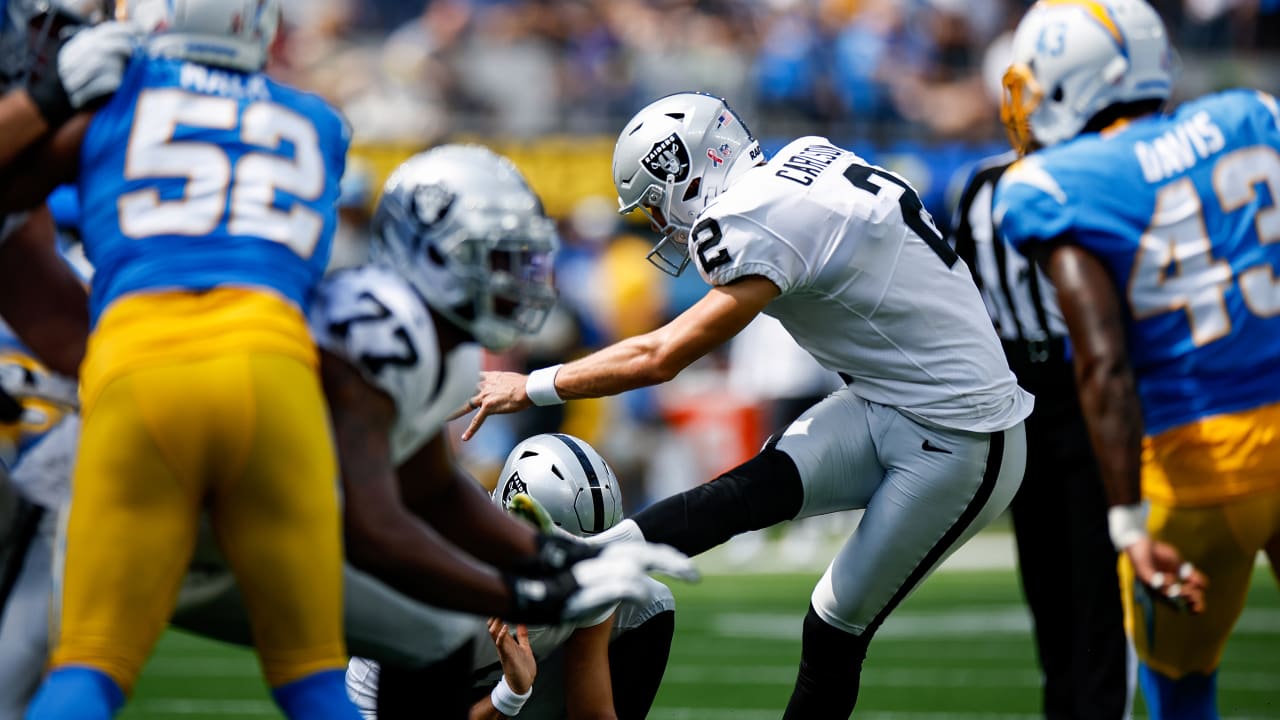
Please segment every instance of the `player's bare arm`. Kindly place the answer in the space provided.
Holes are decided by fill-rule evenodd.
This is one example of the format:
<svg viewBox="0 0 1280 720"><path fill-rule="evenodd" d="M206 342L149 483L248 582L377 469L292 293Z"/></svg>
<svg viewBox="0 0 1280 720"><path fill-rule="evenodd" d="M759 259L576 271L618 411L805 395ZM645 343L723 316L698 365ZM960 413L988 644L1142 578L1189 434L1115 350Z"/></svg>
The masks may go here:
<svg viewBox="0 0 1280 720"><path fill-rule="evenodd" d="M40 206L28 216L21 226L0 246L0 315L40 360L53 371L68 377L74 377L84 356L89 328L88 294L80 279L57 252L53 220L47 208Z"/></svg>
<svg viewBox="0 0 1280 720"><path fill-rule="evenodd" d="M512 603L508 589L498 573L470 557L416 517L400 500L395 470L392 466L389 433L395 418L395 405L389 397L369 385L354 367L327 352L322 352L322 378L331 410L345 498L344 515L347 553L352 563L415 599L439 606L497 615L509 612Z"/></svg>
<svg viewBox="0 0 1280 720"><path fill-rule="evenodd" d="M1104 266L1089 252L1073 245L1057 243L1047 250L1046 270L1057 289L1061 308L1073 342L1074 361L1081 405L1112 508L1134 507L1140 502L1141 447L1143 428L1141 407L1127 350L1123 312L1112 281ZM1184 563L1175 547L1150 540L1144 533L1126 548L1139 578L1176 602L1185 602L1192 612L1203 611L1206 580L1201 572Z"/></svg>
<svg viewBox="0 0 1280 720"><path fill-rule="evenodd" d="M0 244L0 314L43 363L54 371L69 377L75 377L84 355L89 327L88 294L80 279L57 252L54 222L43 202L54 188L74 177L78 164L79 147L93 115L80 113L52 136L34 146L23 155L23 161L0 176L0 212L31 211L24 222Z"/></svg>
<svg viewBox="0 0 1280 720"><path fill-rule="evenodd" d="M399 490L404 503L411 511L457 545L481 560L507 570L516 559L532 557L537 551L537 532L527 523L519 521L498 508L479 484L456 463L444 433L439 433L399 467Z"/></svg>
<svg viewBox="0 0 1280 720"><path fill-rule="evenodd" d="M75 116L53 133L38 141L23 152L18 162L6 168L0 176L0 212L17 212L31 209L41 205L51 192L60 185L75 181L79 167L80 148L94 116L90 113L82 113Z"/></svg>
<svg viewBox="0 0 1280 720"><path fill-rule="evenodd" d="M125 23L109 22L79 31L57 51L57 62L45 72L32 77L29 87L12 90L0 98L0 167L7 166L25 150L48 132L61 126L80 109L88 107L112 94L119 86L139 35L138 29Z"/></svg>
<svg viewBox="0 0 1280 720"><path fill-rule="evenodd" d="M0 166L7 165L48 131L49 127L35 102L26 91L21 89L11 91L0 98Z"/></svg>
<svg viewBox="0 0 1280 720"><path fill-rule="evenodd" d="M613 623L611 617L605 621L596 625L576 630L564 644L565 677L573 680L566 683L566 720L616 720L609 663L608 649Z"/></svg>
<svg viewBox="0 0 1280 720"><path fill-rule="evenodd" d="M772 281L760 276L748 276L728 285L714 287L694 305L661 328L623 340L561 367L554 378L554 390L563 399L602 397L668 381L693 362L736 335L778 295L780 290ZM478 410L462 437L469 440L489 415L515 412L533 404L526 391L527 378L524 374L505 372L485 372L469 407Z"/></svg>

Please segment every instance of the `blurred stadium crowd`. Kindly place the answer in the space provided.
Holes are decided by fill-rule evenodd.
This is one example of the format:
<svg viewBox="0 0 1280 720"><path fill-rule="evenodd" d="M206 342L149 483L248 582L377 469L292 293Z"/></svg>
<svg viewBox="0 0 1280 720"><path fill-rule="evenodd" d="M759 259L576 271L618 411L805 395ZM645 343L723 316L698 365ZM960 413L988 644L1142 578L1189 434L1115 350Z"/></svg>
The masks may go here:
<svg viewBox="0 0 1280 720"><path fill-rule="evenodd" d="M1003 69L1003 44L1029 2L1016 0L613 0L288 0L285 4L291 30L283 53L284 71L301 84L318 90L350 114L361 140L433 139L458 130L523 137L552 133L610 133L644 101L694 87L730 98L747 117L766 117L772 132L789 135L781 124L791 122L837 134L864 133L988 139L997 131L990 99ZM1276 0L1159 0L1155 3L1173 32L1175 45L1193 57L1191 85L1246 83L1250 78L1201 77L1202 72L1263 74L1265 67L1239 63L1241 56L1280 48L1280 3ZM1197 61L1201 51L1232 52L1234 63L1214 70Z"/></svg>
<svg viewBox="0 0 1280 720"><path fill-rule="evenodd" d="M767 150L777 146L770 139L820 133L909 178L941 226L950 218L948 187L957 188L969 163L1006 147L997 117L999 82L1012 29L1030 2L1021 0L495 0L285 0L286 27L273 59L273 73L326 97L345 112L354 127L356 148L344 191L344 223L335 244L335 265L352 264L362 257L369 209L385 171L409 153L446 140L484 142L513 157L561 221L564 245L559 264L560 310L537 339L492 364L520 369L544 366L660 324L700 296L704 286L694 272L672 280L643 261L653 239L615 214L608 159L619 127L641 104L674 91L697 89L723 95L748 119ZM461 454L479 477L493 477L508 449L524 436L560 428L591 441L614 463L625 483L629 510L708 478L753 454L765 437L839 380L819 368L776 327L754 324L730 349L664 387L492 419ZM1182 53L1178 95L1186 97L1233 85L1280 92L1280 0L1154 0Z"/></svg>

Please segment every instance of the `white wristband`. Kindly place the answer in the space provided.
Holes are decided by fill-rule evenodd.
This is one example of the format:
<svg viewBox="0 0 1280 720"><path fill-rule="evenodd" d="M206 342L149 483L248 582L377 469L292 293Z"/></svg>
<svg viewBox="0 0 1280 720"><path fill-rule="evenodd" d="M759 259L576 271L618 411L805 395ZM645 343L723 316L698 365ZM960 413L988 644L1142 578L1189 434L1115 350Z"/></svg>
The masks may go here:
<svg viewBox="0 0 1280 720"><path fill-rule="evenodd" d="M1133 544L1148 536L1146 521L1148 509L1148 505L1145 501L1131 505L1119 505L1110 507L1108 511L1108 529L1114 547L1119 551L1123 551Z"/></svg>
<svg viewBox="0 0 1280 720"><path fill-rule="evenodd" d="M508 717L516 717L532 694L532 688L521 694L516 693L508 684L504 675L491 692L490 699L495 709L500 713Z"/></svg>
<svg viewBox="0 0 1280 720"><path fill-rule="evenodd" d="M563 365L559 364L533 371L528 377L526 383L526 394L534 405L541 406L559 405L565 403L557 392L555 386L555 379L558 372Z"/></svg>

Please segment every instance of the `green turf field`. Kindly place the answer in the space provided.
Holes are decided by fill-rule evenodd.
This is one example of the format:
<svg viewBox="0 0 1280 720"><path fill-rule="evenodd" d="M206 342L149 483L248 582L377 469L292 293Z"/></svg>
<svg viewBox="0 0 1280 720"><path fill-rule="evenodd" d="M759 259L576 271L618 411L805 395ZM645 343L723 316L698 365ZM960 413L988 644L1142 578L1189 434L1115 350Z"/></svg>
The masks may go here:
<svg viewBox="0 0 1280 720"><path fill-rule="evenodd" d="M864 673L858 717L871 720L957 720L1038 718L1038 672L1017 581L1012 571L943 571L938 573L884 625L874 645ZM676 587L678 626L671 661L652 717L656 720L761 720L777 718L788 697L798 659L800 625L815 574L797 575L712 575L696 586ZM175 633L168 633L143 677L135 700L123 718L277 718L249 653ZM1258 569L1246 612L1228 649L1220 680L1222 714L1232 720L1280 718L1280 594L1268 572Z"/></svg>

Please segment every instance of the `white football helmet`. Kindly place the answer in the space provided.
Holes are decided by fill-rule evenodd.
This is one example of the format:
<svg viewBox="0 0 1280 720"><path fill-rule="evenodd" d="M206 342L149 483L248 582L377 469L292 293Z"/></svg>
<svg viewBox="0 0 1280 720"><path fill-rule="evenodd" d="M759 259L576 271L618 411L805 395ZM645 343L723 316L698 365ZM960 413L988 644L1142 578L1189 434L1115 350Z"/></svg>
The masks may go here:
<svg viewBox="0 0 1280 720"><path fill-rule="evenodd" d="M1001 116L1013 145L1023 155L1037 145L1045 148L1077 136L1098 113L1113 105L1148 100L1166 101L1172 93L1174 56L1167 33L1158 13L1144 0L1041 0L1028 11L1018 26L1013 40L1011 63L1004 76Z"/></svg>
<svg viewBox="0 0 1280 720"><path fill-rule="evenodd" d="M150 51L158 55L179 58L206 65L244 72L257 72L265 66L268 58L268 50L278 31L281 15L280 0L121 0L117 5L117 18L130 21L155 35L148 44Z"/></svg>
<svg viewBox="0 0 1280 720"><path fill-rule="evenodd" d="M622 502L618 481L608 464L590 444L572 435L553 433L532 436L518 444L510 453L492 495L494 502L504 509L511 497L519 493L527 493L542 505L557 526L579 537L594 535L609 529L622 519Z"/></svg>
<svg viewBox="0 0 1280 720"><path fill-rule="evenodd" d="M627 123L619 137L613 155L612 173L619 196L620 212L626 214L640 208L663 236L648 256L651 263L670 274L679 276L689 261L688 236L701 211L743 173L763 160L761 148L741 118L719 97L701 93L686 92L663 97L644 108Z"/></svg>
<svg viewBox="0 0 1280 720"><path fill-rule="evenodd" d="M552 280L552 264L560 243L553 223L544 213L541 202L512 163L484 147L467 145L445 145L415 156L403 163L389 178L374 214L369 258L405 277L432 308L492 351L506 350L522 336L539 330L557 300Z"/></svg>

